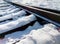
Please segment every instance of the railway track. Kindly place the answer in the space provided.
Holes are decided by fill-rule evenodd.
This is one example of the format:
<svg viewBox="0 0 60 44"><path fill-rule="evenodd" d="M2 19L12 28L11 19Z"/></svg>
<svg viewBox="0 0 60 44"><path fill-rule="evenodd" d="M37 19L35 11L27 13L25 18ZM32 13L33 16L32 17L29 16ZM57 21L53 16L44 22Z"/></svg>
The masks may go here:
<svg viewBox="0 0 60 44"><path fill-rule="evenodd" d="M1 11L0 16L0 31L1 29L0 34L0 38L4 38L6 34L7 35L13 33L17 31L22 31L24 30L29 26L35 25L33 24L37 21L38 22L43 26L45 24L51 23L56 25L58 28L60 25L60 19L59 21L60 17L60 14L58 13L53 12L45 10L38 8L29 6L25 6L17 3L17 4L9 2L10 3L12 4L8 4L8 2L4 3L0 3L4 5L0 5L1 6L0 11ZM52 16L52 17L51 18L51 16ZM21 29L22 29L23 30L21 30Z"/></svg>
<svg viewBox="0 0 60 44"><path fill-rule="evenodd" d="M40 18L41 16L45 18L46 21L47 19L47 21L52 23L56 25L59 25L60 27L60 19L59 21L60 17L60 11L56 10L54 10L46 8L36 7L32 6L28 6L18 3L20 2L14 3L16 2L12 2L6 1L15 5L17 5L23 8L28 11L38 14L37 17L39 14Z"/></svg>
<svg viewBox="0 0 60 44"><path fill-rule="evenodd" d="M19 2L14 2L6 0L4 0L15 5L17 5L26 10L37 14L40 16L42 16L46 18L51 20L60 24L60 19L59 21L60 17L60 11L58 10L51 9L38 7L32 6L30 6L24 5ZM54 24L56 24L55 22ZM51 23L52 23L52 22L51 21Z"/></svg>
<svg viewBox="0 0 60 44"><path fill-rule="evenodd" d="M1 4L0 7L0 13L1 11L0 16L0 39L2 36L2 38L6 35L14 32L19 31L25 30L28 26L32 25L37 21L38 21L35 15L33 14L35 13L32 13L23 9L18 6L13 4L9 4L6 2L4 3L0 3ZM41 18L41 22L43 21ZM40 23L42 24L44 23Z"/></svg>

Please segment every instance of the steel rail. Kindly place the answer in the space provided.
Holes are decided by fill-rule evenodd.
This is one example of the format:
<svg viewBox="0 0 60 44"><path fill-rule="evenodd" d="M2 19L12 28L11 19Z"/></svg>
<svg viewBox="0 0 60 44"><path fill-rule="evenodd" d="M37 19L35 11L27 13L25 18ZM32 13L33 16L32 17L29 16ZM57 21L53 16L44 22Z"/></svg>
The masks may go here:
<svg viewBox="0 0 60 44"><path fill-rule="evenodd" d="M29 6L18 3L15 3L9 2L15 5L19 6L27 11L38 14L36 16L40 17L45 20L58 26L60 26L60 13L52 12L52 10L50 8L49 10L44 8L40 8ZM54 10L53 9L53 11L54 11Z"/></svg>

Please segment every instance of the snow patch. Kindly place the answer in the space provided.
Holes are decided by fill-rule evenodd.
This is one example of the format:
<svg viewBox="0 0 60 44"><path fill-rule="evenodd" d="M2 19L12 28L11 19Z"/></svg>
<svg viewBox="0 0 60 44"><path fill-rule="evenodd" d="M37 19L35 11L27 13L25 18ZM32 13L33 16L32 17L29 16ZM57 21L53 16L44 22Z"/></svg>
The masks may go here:
<svg viewBox="0 0 60 44"><path fill-rule="evenodd" d="M18 3L19 4L23 4L27 5L40 7L53 9L58 10L60 10L60 0L56 1L58 0L28 0L30 1L26 0L20 0L22 1L18 0L6 0L9 2Z"/></svg>
<svg viewBox="0 0 60 44"><path fill-rule="evenodd" d="M56 29L56 27L52 24L46 24L46 26L45 24L43 28L40 28L36 30L32 30L29 34L25 35L21 38L19 42L15 43L18 44L60 44L60 40L59 42L60 38L60 34ZM52 32L54 32L52 34L48 32L50 30ZM57 31L58 34L56 34ZM54 34L55 32L55 36ZM49 27L49 28L48 29L48 27ZM46 30L45 31L45 29L46 29ZM48 31L47 32L47 30L48 30ZM54 31L52 31L52 30L53 30ZM59 38L59 39L58 40L58 38ZM8 41L8 43L9 43L9 42Z"/></svg>
<svg viewBox="0 0 60 44"><path fill-rule="evenodd" d="M32 15L21 17L23 18L18 18L17 20L11 21L11 22L0 25L0 33L10 30L14 29L18 27L20 27L29 23L37 19L36 18L34 15L35 14L30 14Z"/></svg>

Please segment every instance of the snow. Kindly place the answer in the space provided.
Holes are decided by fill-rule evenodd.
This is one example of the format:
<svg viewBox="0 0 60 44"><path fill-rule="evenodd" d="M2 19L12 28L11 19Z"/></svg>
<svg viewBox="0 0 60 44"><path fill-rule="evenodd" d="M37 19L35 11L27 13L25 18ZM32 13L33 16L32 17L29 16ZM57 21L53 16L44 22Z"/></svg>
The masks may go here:
<svg viewBox="0 0 60 44"><path fill-rule="evenodd" d="M28 27L28 29L26 30L25 33L27 32L27 30L29 30L30 29L31 31L29 33L25 35L25 34L23 36L22 38L20 38L20 40L18 39L19 37L15 38L15 39L14 38L16 35L13 38L11 38L12 39L12 41L9 40L9 42L6 43L6 44L13 44L14 43L14 41L16 42L15 44L60 44L60 41L59 40L60 40L60 33L56 30L56 26L52 24L46 24L46 25L45 24L43 28L37 28L37 29L32 28L32 30L31 30L31 27ZM49 29L51 32L49 32ZM16 41L19 41L19 42L16 42ZM51 32L53 32L52 34ZM13 36L14 34L12 35ZM48 26L46 27L46 26ZM52 31L52 30L54 30ZM48 31L47 30L48 30ZM23 33L23 32L22 32ZM19 33L20 34L20 33ZM21 35L20 35L21 36ZM13 40L14 39L14 40ZM17 40L16 39L17 39ZM16 41L15 40L16 40Z"/></svg>
<svg viewBox="0 0 60 44"><path fill-rule="evenodd" d="M21 17L23 18L19 18L16 20L11 21L11 22L0 25L0 33L13 29L18 28L16 27L20 27L29 23L37 19L36 18L34 15L35 14L30 14L32 15Z"/></svg>
<svg viewBox="0 0 60 44"><path fill-rule="evenodd" d="M26 30L22 31L19 31L6 36L7 37L17 38L21 38L22 36L27 34L34 29L38 29L38 28L42 27L38 22L34 22L36 23L32 26L29 26ZM19 33L19 34L18 35L18 33Z"/></svg>
<svg viewBox="0 0 60 44"><path fill-rule="evenodd" d="M28 0L30 1L26 0L25 1L23 0L19 1L21 0L7 0L7 1L15 3L23 4L27 5L40 7L53 9L58 10L60 10L60 0L56 1L58 0Z"/></svg>
<svg viewBox="0 0 60 44"><path fill-rule="evenodd" d="M25 30L23 31L14 32L14 33L12 33L5 36L5 38L3 39L2 38L0 39L0 44L14 44L15 43L15 44L60 44L60 32L57 31L57 27L54 24L51 24L51 23L50 24L46 24L42 26L37 20L34 24L33 26L30 26ZM0 0L1 2L0 2L0 6L4 6L0 8L0 11L1 12L0 15L3 15L0 17L0 21L6 20L11 18L13 18L13 20L6 23L2 23L2 24L0 24L0 33L2 33L19 27L27 24L29 23L36 20L36 17L34 16L35 14L32 13L31 15L25 16L25 14L27 14L25 10L20 10L20 8L16 7L14 5L11 5L7 3L2 0ZM24 0L17 0L17 1L15 0L14 1L12 0L12 2L15 2L18 3L18 1L20 2L20 1L22 1L22 3L29 5L32 4L34 6L35 5L36 6L37 3L37 6L39 6L40 7L41 6L41 7L48 7L48 8L51 7L51 6L48 6L50 2L51 1L52 1L51 4L53 5L52 2L57 2L58 3L58 1L55 0L49 0L49 1L48 0L46 1L46 0L41 0L41 1L40 0L29 0L29 1L26 0L24 1ZM52 6L52 8L56 9L54 8L55 6ZM39 4L44 3L42 5ZM6 5L10 5L10 6L6 6ZM1 5L2 2L3 4ZM37 2L39 2L38 4ZM28 2L28 3L25 3ZM49 3L46 2L49 2ZM59 6L59 5L56 5ZM35 3L33 4L33 3ZM31 2L32 1L32 2ZM4 3L5 3L5 4ZM57 8L57 7L56 7ZM59 7L58 7L59 8Z"/></svg>
<svg viewBox="0 0 60 44"><path fill-rule="evenodd" d="M0 21L1 21L12 18L19 16L20 16L20 17L25 15L27 13L23 10L20 11L15 13L12 13L11 10L10 12L8 11L10 13L11 12L11 13L11 14L0 17ZM13 9L13 11L14 11L14 10Z"/></svg>
<svg viewBox="0 0 60 44"><path fill-rule="evenodd" d="M6 12L2 11L0 11L0 15L6 14Z"/></svg>
<svg viewBox="0 0 60 44"><path fill-rule="evenodd" d="M60 0L57 1L57 0L42 0L40 1L40 0L32 0L30 2L26 2L26 3L23 2L22 4L24 3L25 4L28 3L28 5L37 6L37 7L50 8L50 9L60 10ZM24 0L23 0L24 1ZM27 0L26 1L27 1Z"/></svg>
<svg viewBox="0 0 60 44"><path fill-rule="evenodd" d="M8 12L7 10L7 13L12 13L18 10L19 10L19 8L15 8L17 9L14 9Z"/></svg>
<svg viewBox="0 0 60 44"><path fill-rule="evenodd" d="M25 10L21 9L23 10L19 10L22 8L18 7L17 7L8 3L7 3L2 0L2 4L1 2L0 5L3 4L0 9L1 12L0 17L0 33L2 33L16 28L27 24L37 19L35 18L34 14L32 14L28 16L25 15L27 14ZM7 5L9 4L9 6L6 6ZM11 19L13 20L8 20ZM6 8L8 9L5 9ZM24 17L23 18L23 16L24 16ZM2 23L1 24L1 22L2 22ZM5 6L4 6L4 5L5 5Z"/></svg>
<svg viewBox="0 0 60 44"><path fill-rule="evenodd" d="M19 40L21 40L19 39L23 37L22 36L29 34L31 31L39 28L43 28L42 27L38 22L34 22L36 23L32 26L30 26L24 31L19 31L8 35L7 34L5 38L0 40L0 43L3 44L11 44Z"/></svg>

